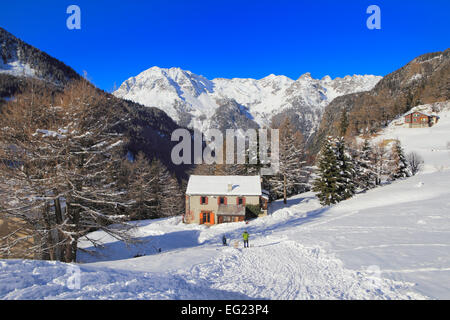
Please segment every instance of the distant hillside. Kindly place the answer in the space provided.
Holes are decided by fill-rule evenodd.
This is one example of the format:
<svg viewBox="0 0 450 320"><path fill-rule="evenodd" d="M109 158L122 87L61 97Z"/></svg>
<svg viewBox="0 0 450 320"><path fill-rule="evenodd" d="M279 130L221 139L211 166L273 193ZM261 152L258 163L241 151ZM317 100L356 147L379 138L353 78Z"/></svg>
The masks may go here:
<svg viewBox="0 0 450 320"><path fill-rule="evenodd" d="M24 42L0 27L0 46L1 50L0 69L0 108L16 95L29 92L31 90L52 95L63 90L69 84L73 81L86 81L71 68L60 61ZM134 102L123 100L96 88L99 95L106 94L110 103L109 109L120 117L131 119L123 126L116 129L125 134L129 142L127 148L129 152L135 155L140 151L144 152L149 159L158 158L173 172L180 178L187 178L185 173L188 166L174 166L170 158L171 150L175 143L171 141L171 134L175 129L180 127L163 111L157 108L146 107Z"/></svg>
<svg viewBox="0 0 450 320"><path fill-rule="evenodd" d="M345 95L336 98L326 107L317 136L311 146L312 151L317 152L325 136L337 134L340 129L339 123L344 109L349 120L346 135L353 136L363 133L372 133L386 125L397 116L418 105L445 101L450 99L450 48L445 51L425 54L413 60L403 67L387 75L370 91Z"/></svg>
<svg viewBox="0 0 450 320"><path fill-rule="evenodd" d="M73 69L62 62L50 56L44 52L22 41L4 29L0 27L0 74L7 74L19 77L26 76L30 76L51 82L58 85L62 85L72 80L82 78Z"/></svg>

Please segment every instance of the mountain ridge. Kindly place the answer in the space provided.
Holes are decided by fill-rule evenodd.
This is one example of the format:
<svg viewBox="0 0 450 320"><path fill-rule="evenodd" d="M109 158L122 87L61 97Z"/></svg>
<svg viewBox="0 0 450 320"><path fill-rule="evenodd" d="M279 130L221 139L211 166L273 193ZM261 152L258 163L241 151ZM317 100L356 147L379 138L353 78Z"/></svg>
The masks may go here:
<svg viewBox="0 0 450 320"><path fill-rule="evenodd" d="M383 77L370 75L363 76L359 75L332 78L328 75L319 80L312 78L310 73L305 73L295 80L283 75L271 74L260 79L246 78L215 78L211 80L187 70L176 67L164 68L154 66L127 80L112 94L118 97L162 109L180 125L205 131L209 128L235 128L236 126L231 119L237 117L247 124L241 129L270 126L272 119L287 110L293 111L299 119L296 124L303 134L308 137L312 135L317 127L323 108L336 97L344 94L369 90ZM225 117L222 110L233 105L229 118ZM217 122L218 117L222 120Z"/></svg>

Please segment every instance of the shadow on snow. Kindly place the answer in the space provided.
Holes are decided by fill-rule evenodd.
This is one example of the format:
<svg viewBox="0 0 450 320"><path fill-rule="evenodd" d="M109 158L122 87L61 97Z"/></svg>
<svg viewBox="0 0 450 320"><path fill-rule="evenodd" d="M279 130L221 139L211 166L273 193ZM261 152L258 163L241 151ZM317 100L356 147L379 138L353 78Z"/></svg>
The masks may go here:
<svg viewBox="0 0 450 320"><path fill-rule="evenodd" d="M225 231L201 242L199 239L202 230L188 230L171 232L160 235L151 235L142 237L138 237L138 243L127 244L122 241L118 241L107 243L100 247L91 246L80 250L77 256L77 261L81 263L122 260L136 257L153 255L175 250L195 247L205 245L215 245L222 246L222 235L226 234L230 245L232 241L238 240L242 240L242 231L247 230L250 234L250 240L256 235L260 235L285 228L290 228L314 221L320 218L330 207L323 207L318 209L301 213L293 214L289 217L278 222L267 224L260 218L255 219L246 224L228 231ZM288 199L286 206L282 201L278 201L271 204L270 212L274 212L280 209L288 209L313 199L315 197L305 197L301 198ZM144 226L150 223L138 225Z"/></svg>

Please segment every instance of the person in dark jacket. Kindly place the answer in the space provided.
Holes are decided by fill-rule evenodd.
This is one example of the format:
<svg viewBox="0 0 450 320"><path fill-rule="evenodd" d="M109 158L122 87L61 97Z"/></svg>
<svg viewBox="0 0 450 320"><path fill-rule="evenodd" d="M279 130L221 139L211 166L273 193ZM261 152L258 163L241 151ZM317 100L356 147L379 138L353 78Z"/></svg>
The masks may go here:
<svg viewBox="0 0 450 320"><path fill-rule="evenodd" d="M222 241L224 246L228 245L227 244L227 239L225 235L223 235Z"/></svg>

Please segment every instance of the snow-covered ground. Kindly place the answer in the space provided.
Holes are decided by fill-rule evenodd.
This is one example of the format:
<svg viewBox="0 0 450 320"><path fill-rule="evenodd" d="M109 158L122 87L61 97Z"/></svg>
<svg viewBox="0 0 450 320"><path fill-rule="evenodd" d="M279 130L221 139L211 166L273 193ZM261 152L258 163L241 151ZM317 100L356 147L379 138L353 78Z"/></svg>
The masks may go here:
<svg viewBox="0 0 450 320"><path fill-rule="evenodd" d="M10 61L6 63L3 62L3 59L0 59L0 73L4 73L16 76L19 76L34 77L36 73L36 71L28 64L23 63L18 60L12 61Z"/></svg>
<svg viewBox="0 0 450 320"><path fill-rule="evenodd" d="M374 189L331 207L321 207L313 193L306 193L290 198L286 206L280 201L272 203L270 216L250 221L212 226L184 225L180 217L136 222L136 234L143 242L129 247L100 232L91 233L90 237L104 241L104 248L92 248L87 242L81 243L82 248L93 251L94 255L80 251L77 264L22 260L0 260L0 298L7 299L128 299L400 299L450 299L450 151L446 143L450 140L450 109L439 113L441 120L432 128L416 129L402 128L393 124L375 139L400 139L406 151L417 151L425 160L424 170L413 177ZM250 234L250 248L242 248L241 234L246 229ZM220 245L223 233L230 239L227 248Z"/></svg>

